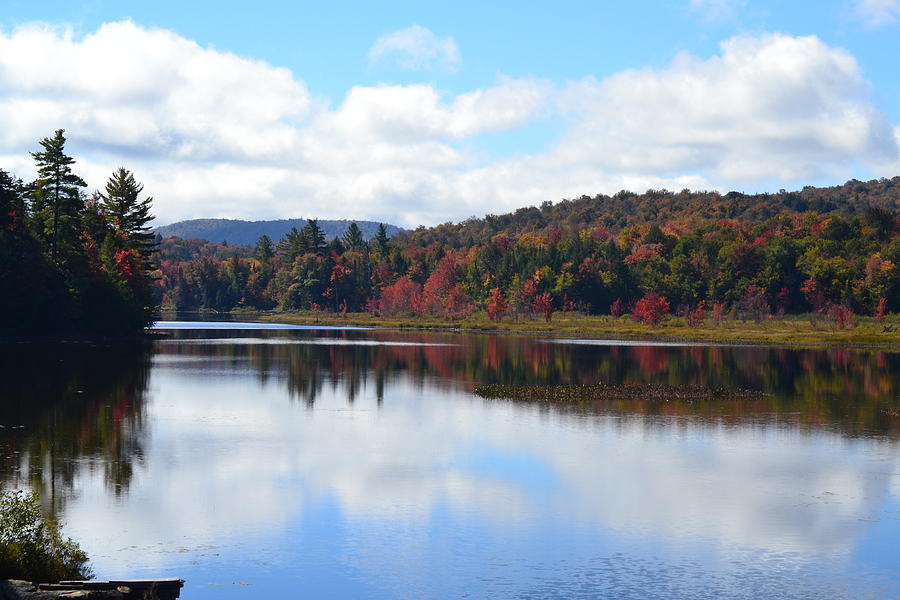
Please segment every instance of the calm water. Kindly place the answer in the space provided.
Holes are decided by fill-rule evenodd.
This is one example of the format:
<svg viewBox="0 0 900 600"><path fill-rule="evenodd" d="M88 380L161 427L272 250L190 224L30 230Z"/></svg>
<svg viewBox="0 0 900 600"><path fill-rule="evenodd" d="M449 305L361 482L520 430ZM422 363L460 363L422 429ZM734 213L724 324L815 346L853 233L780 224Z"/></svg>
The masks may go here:
<svg viewBox="0 0 900 600"><path fill-rule="evenodd" d="M507 337L322 329L191 329L182 324L169 338L146 346L22 345L0 347L0 481L5 489L35 488L92 557L97 577L179 576L187 580L186 599L285 597L334 598L874 598L900 597L900 415L900 354L850 350L806 351L756 347L641 345ZM471 390L480 383L592 383L598 381L741 387L767 392L762 399L695 402L621 401L562 406L481 400Z"/></svg>

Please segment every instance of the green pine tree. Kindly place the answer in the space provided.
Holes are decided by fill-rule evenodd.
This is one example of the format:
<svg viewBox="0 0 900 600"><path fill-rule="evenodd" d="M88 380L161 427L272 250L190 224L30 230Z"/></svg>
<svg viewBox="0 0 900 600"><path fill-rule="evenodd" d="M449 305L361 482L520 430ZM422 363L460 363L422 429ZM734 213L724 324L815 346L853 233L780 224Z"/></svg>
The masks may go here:
<svg viewBox="0 0 900 600"><path fill-rule="evenodd" d="M289 264L293 264L295 259L308 251L308 243L307 236L295 227L292 227L290 231L278 242L277 249L284 254Z"/></svg>
<svg viewBox="0 0 900 600"><path fill-rule="evenodd" d="M318 254L322 254L327 245L324 232L318 224L317 219L309 219L303 229L302 232L307 242L307 248L312 252Z"/></svg>
<svg viewBox="0 0 900 600"><path fill-rule="evenodd" d="M365 247L365 241L361 230L355 222L351 222L351 223L343 236L343 243L347 250L360 251Z"/></svg>
<svg viewBox="0 0 900 600"><path fill-rule="evenodd" d="M138 251L145 260L155 251L155 236L147 225L154 217L150 212L152 198L138 199L144 186L136 181L132 173L123 168L119 168L110 177L105 188L105 193L100 194L99 204L120 244L126 249Z"/></svg>
<svg viewBox="0 0 900 600"><path fill-rule="evenodd" d="M271 260L276 252L272 241L270 237L264 234L257 241L254 252L254 257L266 266Z"/></svg>
<svg viewBox="0 0 900 600"><path fill-rule="evenodd" d="M32 208L37 227L37 234L49 248L52 261L57 264L65 263L67 255L77 251L79 214L83 204L80 189L87 185L80 177L73 173L71 166L76 161L64 153L65 139L63 129L57 129L53 138L43 138L39 142L44 151L30 153L38 166L38 177L34 185Z"/></svg>
<svg viewBox="0 0 900 600"><path fill-rule="evenodd" d="M379 226L376 234L373 239L375 247L382 259L386 259L388 255L388 239L386 226L382 223Z"/></svg>

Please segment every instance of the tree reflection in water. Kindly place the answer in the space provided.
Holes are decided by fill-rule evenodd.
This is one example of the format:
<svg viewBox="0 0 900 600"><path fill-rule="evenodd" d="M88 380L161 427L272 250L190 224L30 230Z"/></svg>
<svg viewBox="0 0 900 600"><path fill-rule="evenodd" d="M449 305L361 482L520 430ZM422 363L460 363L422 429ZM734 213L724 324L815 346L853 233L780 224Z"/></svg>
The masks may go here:
<svg viewBox="0 0 900 600"><path fill-rule="evenodd" d="M136 468L142 462L144 438L144 401L150 370L151 346L147 344L105 346L89 344L17 344L0 346L0 438L0 471L3 489L29 488L38 492L47 512L58 515L73 492L73 482L80 469L102 470L106 483L115 494L126 494Z"/></svg>
<svg viewBox="0 0 900 600"><path fill-rule="evenodd" d="M735 423L750 419L778 419L808 427L825 427L851 435L887 435L900 438L900 418L893 416L900 407L900 384L894 375L900 371L900 354L876 350L856 349L792 349L780 347L623 345L576 343L512 336L344 331L258 331L256 340L246 340L241 332L218 332L215 340L203 340L204 333L176 331L176 339L161 343L159 351L221 364L227 358L234 369L255 369L263 385L273 376L283 379L290 394L312 407L325 386L345 392L350 405L361 391L374 384L377 399L382 402L391 382L402 378L417 385L470 391L476 385L494 383L524 385L656 383L675 386L688 385L713 388L741 388L765 392L766 396L757 400L720 400L713 402L656 402L637 400L577 406L559 406L558 410L597 411L641 415L695 416Z"/></svg>
<svg viewBox="0 0 900 600"><path fill-rule="evenodd" d="M344 331L258 331L249 339L244 331L202 332L183 330L154 345L20 344L0 347L0 475L4 489L29 487L39 492L48 510L57 515L76 488L72 485L80 469L101 470L108 487L116 494L125 494L142 462L146 441L145 405L151 368L255 372L261 386L284 385L289 395L313 407L326 385L332 393L345 394L349 405L365 391L372 390L379 403L390 402L390 386L402 381L424 388L467 391L482 383L531 384L651 383L751 389L765 392L767 396L750 400L680 401L622 400L544 407L562 412L688 417L718 425L781 422L801 428L824 428L850 436L883 436L900 439L900 381L900 354L870 350L825 349L811 350L758 347L595 345L510 336Z"/></svg>

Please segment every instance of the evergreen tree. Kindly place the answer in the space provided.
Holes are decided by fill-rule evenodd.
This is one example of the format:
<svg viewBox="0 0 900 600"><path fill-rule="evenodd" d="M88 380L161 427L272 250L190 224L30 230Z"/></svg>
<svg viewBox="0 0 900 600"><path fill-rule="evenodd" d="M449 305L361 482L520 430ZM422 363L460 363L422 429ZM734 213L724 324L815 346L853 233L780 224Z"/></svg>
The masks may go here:
<svg viewBox="0 0 900 600"><path fill-rule="evenodd" d="M257 241L254 252L254 257L262 263L262 264L267 265L274 255L275 251L273 243L270 237L264 234Z"/></svg>
<svg viewBox="0 0 900 600"><path fill-rule="evenodd" d="M277 249L285 255L289 264L293 263L295 259L308 251L307 237L300 231L296 227L292 227L290 231L278 243Z"/></svg>
<svg viewBox="0 0 900 600"><path fill-rule="evenodd" d="M0 169L0 229L17 229L19 224L23 222L25 217L25 209L24 188L21 180L16 179L4 170Z"/></svg>
<svg viewBox="0 0 900 600"><path fill-rule="evenodd" d="M325 239L325 234L318 224L317 219L309 219L303 229L302 232L306 240L308 250L317 254L322 254L327 245Z"/></svg>
<svg viewBox="0 0 900 600"><path fill-rule="evenodd" d="M83 205L79 188L86 187L86 183L78 176L72 172L71 165L76 161L64 153L65 140L63 129L57 129L53 138L44 138L39 141L44 151L31 153L38 166L38 178L35 182L32 207L38 230L38 235L49 245L51 260L55 263L65 262L60 260L59 252L62 248L66 254L75 251L80 211Z"/></svg>
<svg viewBox="0 0 900 600"><path fill-rule="evenodd" d="M344 245L348 250L357 251L361 251L365 245L365 241L361 230L355 222L351 222L351 223L343 236L343 241Z"/></svg>
<svg viewBox="0 0 900 600"><path fill-rule="evenodd" d="M345 252L346 248L342 242L338 237L334 237L327 245L326 247L328 254L333 253L337 255L341 255Z"/></svg>
<svg viewBox="0 0 900 600"><path fill-rule="evenodd" d="M150 213L152 198L138 199L144 186L136 181L132 173L123 168L119 168L110 177L105 188L105 193L100 193L99 204L120 244L126 249L138 251L145 260L155 249L155 236L147 225L154 217Z"/></svg>
<svg viewBox="0 0 900 600"><path fill-rule="evenodd" d="M376 234L373 239L375 247L382 258L387 258L388 252L388 239L386 226L382 223L380 224Z"/></svg>

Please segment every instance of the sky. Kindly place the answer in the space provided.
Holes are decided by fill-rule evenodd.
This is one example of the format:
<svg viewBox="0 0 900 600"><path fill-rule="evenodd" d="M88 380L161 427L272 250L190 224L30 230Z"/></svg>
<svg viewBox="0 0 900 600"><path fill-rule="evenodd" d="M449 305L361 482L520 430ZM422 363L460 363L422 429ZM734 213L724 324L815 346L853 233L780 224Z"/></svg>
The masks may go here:
<svg viewBox="0 0 900 600"><path fill-rule="evenodd" d="M505 212L550 200L652 188L761 192L900 175L900 0L755 1L751 0L648 0L642 3L561 1L533 6L518 2L244 2L0 1L0 167L28 181L36 174L31 156L40 139L63 127L77 173L98 190L117 166L129 168L153 198L157 224L202 217L261 219L300 217L367 219L411 227Z"/></svg>

